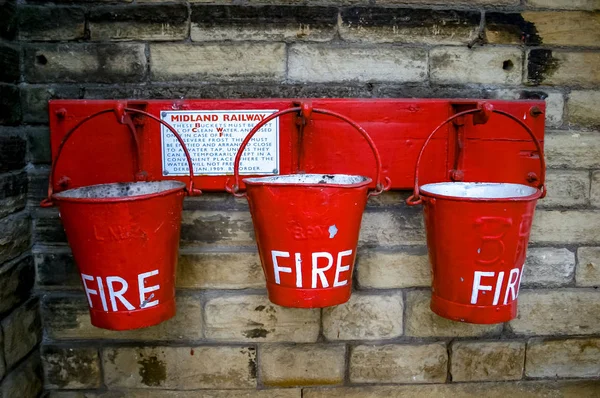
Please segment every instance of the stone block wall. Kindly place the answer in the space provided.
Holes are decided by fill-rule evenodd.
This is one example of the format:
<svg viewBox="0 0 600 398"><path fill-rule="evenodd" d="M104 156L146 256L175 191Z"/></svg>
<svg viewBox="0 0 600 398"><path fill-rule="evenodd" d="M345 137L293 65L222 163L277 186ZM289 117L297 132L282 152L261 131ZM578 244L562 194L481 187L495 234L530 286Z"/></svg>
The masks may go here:
<svg viewBox="0 0 600 398"><path fill-rule="evenodd" d="M21 44L15 40L16 14L16 3L0 1L0 398L35 398L42 392L42 368L39 349L42 336L42 326L38 299L33 292L35 281L35 268L31 250L32 240L32 225L30 213L27 207L28 179L27 166L29 162L27 133L25 127L21 126L22 114L19 94L20 90L19 85L21 78Z"/></svg>
<svg viewBox="0 0 600 398"><path fill-rule="evenodd" d="M52 398L113 397L240 397L280 398L481 396L596 397L600 394L600 207L600 8L599 0L480 0L206 1L31 0L18 2L16 16L9 24L13 38L2 42L3 63L0 108L1 123L22 126L2 128L3 138L14 135L27 144L29 211L7 211L0 224L8 233L6 267L36 267L36 291L41 299L44 334L42 352L45 386ZM220 193L186 200L178 278L178 316L159 326L138 331L110 332L92 327L77 273L55 209L40 209L36 205L45 194L50 160L46 102L52 98L242 98L247 97L458 97L518 99L543 98L547 102L545 147L548 164L548 197L540 202L535 219L520 297L518 318L505 324L483 326L450 322L429 311L430 281L421 211L404 206L405 192L390 193L371 200L363 219L354 293L349 303L334 308L305 310L277 307L267 300L247 204ZM33 255L8 260L29 247L15 236L27 235L29 212L33 220ZM0 178L22 181L25 162L17 158ZM27 318L33 301L27 301L10 314ZM17 182L9 185L16 198L24 195ZM23 199L7 199L23 208Z"/></svg>

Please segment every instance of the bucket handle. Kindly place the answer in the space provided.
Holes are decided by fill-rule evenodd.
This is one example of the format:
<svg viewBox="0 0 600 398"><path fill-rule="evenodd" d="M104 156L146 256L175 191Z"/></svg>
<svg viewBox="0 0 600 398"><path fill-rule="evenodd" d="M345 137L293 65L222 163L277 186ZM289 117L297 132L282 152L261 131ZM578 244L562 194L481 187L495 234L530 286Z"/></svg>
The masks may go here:
<svg viewBox="0 0 600 398"><path fill-rule="evenodd" d="M193 180L194 176L192 160L188 150L183 140L176 130L171 125L159 118L147 112L138 109L125 107L123 103L119 103L113 108L105 109L97 112L86 117L79 122L65 134L58 148L56 157L52 165L49 178L48 195L40 204L41 207L51 207L55 204L52 199L54 192L53 188L56 166L64 148L67 142L77 129L94 118L107 113L113 112L120 123L127 112L140 114L148 117L158 122L167 128L175 135L185 154L190 172L190 176L188 184L185 189L190 196L200 195L202 192L198 189L194 188L194 184Z"/></svg>
<svg viewBox="0 0 600 398"><path fill-rule="evenodd" d="M406 201L407 205L412 206L418 205L422 203L419 190L419 167L422 156L428 144L434 135L446 124L460 117L470 114L482 113L482 120L487 121L492 113L502 115L518 123L529 135L533 141L539 154L541 170L540 175L540 183L537 188L542 192L541 198L545 197L546 193L544 184L545 180L546 166L543 149L539 141L529 126L519 119L511 114L501 110L494 109L493 105L487 102L482 104L477 108L464 111L455 114L448 118L434 129L432 133L428 136L423 145L417 159L415 170L415 179L414 192Z"/></svg>
<svg viewBox="0 0 600 398"><path fill-rule="evenodd" d="M383 177L382 172L382 164L380 155L372 139L366 131L358 124L344 115L331 111L325 109L313 108L311 103L305 102L301 106L285 109L274 113L270 115L257 124L246 136L237 153L234 164L234 185L229 187L229 179L227 180L225 190L237 197L246 197L246 192L240 193L240 179L239 168L243 152L249 142L253 137L262 127L275 118L291 113L298 112L306 119L310 118L312 113L328 115L346 122L359 132L369 145L375 158L376 164L376 186L375 190L370 192L368 196L376 196L389 189L391 185L389 177Z"/></svg>

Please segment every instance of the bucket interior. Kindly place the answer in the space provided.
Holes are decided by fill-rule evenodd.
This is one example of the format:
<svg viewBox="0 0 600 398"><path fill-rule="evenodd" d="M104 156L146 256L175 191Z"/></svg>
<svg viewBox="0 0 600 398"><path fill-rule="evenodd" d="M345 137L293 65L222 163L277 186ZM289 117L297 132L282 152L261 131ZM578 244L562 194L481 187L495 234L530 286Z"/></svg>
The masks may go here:
<svg viewBox="0 0 600 398"><path fill-rule="evenodd" d="M178 181L155 181L153 182L138 182L116 183L94 185L71 189L55 194L56 197L62 199L99 199L122 198L126 198L156 194L172 190L181 189L185 187L185 183Z"/></svg>
<svg viewBox="0 0 600 398"><path fill-rule="evenodd" d="M246 178L242 181L247 184L257 183L264 184L279 184L284 185L288 184L313 185L353 185L370 182L372 180L367 177L355 175L333 174L293 174L289 175L285 175L251 178Z"/></svg>
<svg viewBox="0 0 600 398"><path fill-rule="evenodd" d="M529 197L540 191L536 188L520 184L508 183L488 183L466 182L445 182L443 183L434 183L421 186L420 189L424 194L429 194L450 197L480 199L495 199L522 198Z"/></svg>

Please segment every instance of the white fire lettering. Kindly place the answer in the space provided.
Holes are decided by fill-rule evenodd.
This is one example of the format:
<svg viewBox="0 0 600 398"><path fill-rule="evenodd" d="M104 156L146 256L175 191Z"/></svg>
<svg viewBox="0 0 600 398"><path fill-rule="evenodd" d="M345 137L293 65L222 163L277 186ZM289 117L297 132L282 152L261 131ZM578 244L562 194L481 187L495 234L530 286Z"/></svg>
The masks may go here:
<svg viewBox="0 0 600 398"><path fill-rule="evenodd" d="M348 284L348 279L340 280L342 273L350 271L352 263L342 264L345 257L352 256L354 250L348 250L337 253L337 261L334 260L334 255L328 252L315 252L311 254L311 288L316 289L319 285L323 288L328 288L331 284L335 287L343 286ZM293 274L295 271L295 283L297 288L303 288L302 271L302 257L301 253L294 253L294 257L295 269L280 265L281 260L291 257L290 252L272 250L271 255L273 266L273 271L276 284L281 284L281 274L286 273ZM326 273L333 267L334 262L336 266L333 281L328 280Z"/></svg>
<svg viewBox="0 0 600 398"><path fill-rule="evenodd" d="M479 300L479 292L493 291L494 293L492 305L496 305L499 303L502 290L503 290L505 273L500 271L496 277L496 272L490 271L474 271L474 277L470 304L477 304ZM520 281L520 274L521 272L519 268L514 268L510 270L509 275L506 281L506 288L504 296L503 305L508 304L510 294L510 301L514 301L518 296ZM495 284L493 283L482 281L482 278L496 278Z"/></svg>

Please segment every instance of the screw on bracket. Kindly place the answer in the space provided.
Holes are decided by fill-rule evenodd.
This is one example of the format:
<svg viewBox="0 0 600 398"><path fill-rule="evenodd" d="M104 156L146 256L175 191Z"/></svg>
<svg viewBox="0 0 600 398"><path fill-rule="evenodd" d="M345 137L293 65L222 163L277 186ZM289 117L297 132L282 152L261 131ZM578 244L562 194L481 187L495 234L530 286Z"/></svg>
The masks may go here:
<svg viewBox="0 0 600 398"><path fill-rule="evenodd" d="M67 112L65 108L61 108L55 111L56 118L57 117L59 119L64 119L66 116Z"/></svg>
<svg viewBox="0 0 600 398"><path fill-rule="evenodd" d="M538 117L538 116L543 114L544 113L539 107L535 106L532 106L529 111L530 115L534 117Z"/></svg>

